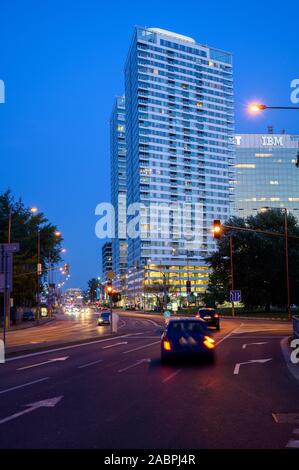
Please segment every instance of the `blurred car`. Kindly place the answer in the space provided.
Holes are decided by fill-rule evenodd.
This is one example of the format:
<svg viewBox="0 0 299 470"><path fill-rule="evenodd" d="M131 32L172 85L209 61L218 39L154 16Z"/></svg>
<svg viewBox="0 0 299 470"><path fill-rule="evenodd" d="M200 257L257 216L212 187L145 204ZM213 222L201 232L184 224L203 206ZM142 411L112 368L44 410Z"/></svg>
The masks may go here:
<svg viewBox="0 0 299 470"><path fill-rule="evenodd" d="M24 312L22 318L23 321L35 321L35 314L31 311L26 311L28 312Z"/></svg>
<svg viewBox="0 0 299 470"><path fill-rule="evenodd" d="M101 312L98 318L98 325L101 326L107 324L105 325L110 325L110 311L103 311L105 312Z"/></svg>
<svg viewBox="0 0 299 470"><path fill-rule="evenodd" d="M200 318L197 319L193 317L194 318L182 318L170 319L164 332L161 339L161 362L164 363L175 358L201 358L212 362L214 358L214 354L215 340L209 336L209 332L206 323Z"/></svg>
<svg viewBox="0 0 299 470"><path fill-rule="evenodd" d="M219 313L213 308L200 308L197 313L196 318L200 318L204 320L208 326L210 326L215 327L219 332L220 328L220 320Z"/></svg>

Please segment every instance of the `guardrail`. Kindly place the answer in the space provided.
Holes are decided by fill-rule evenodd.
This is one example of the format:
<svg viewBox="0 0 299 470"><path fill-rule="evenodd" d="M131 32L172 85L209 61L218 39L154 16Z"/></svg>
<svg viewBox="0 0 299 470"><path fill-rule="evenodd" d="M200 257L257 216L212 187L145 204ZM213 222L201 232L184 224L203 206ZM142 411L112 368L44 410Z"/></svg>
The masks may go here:
<svg viewBox="0 0 299 470"><path fill-rule="evenodd" d="M299 316L293 316L293 331L294 337L299 338Z"/></svg>

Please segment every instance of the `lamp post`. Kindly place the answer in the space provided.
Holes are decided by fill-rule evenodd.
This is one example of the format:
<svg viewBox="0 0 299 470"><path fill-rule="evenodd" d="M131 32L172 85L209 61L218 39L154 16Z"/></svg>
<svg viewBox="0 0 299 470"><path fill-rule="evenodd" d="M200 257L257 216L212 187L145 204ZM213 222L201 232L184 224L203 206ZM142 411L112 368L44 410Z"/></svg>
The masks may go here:
<svg viewBox="0 0 299 470"><path fill-rule="evenodd" d="M234 274L233 255L233 239L231 234L230 236L230 261L231 279L231 289L233 292L234 288ZM232 308L232 317L236 316L235 315L235 310L234 301L231 302Z"/></svg>
<svg viewBox="0 0 299 470"><path fill-rule="evenodd" d="M258 103L250 103L248 107L248 111L252 114L256 114L260 113L260 112L268 109L273 110L299 110L299 107L287 106L269 106L264 104Z"/></svg>

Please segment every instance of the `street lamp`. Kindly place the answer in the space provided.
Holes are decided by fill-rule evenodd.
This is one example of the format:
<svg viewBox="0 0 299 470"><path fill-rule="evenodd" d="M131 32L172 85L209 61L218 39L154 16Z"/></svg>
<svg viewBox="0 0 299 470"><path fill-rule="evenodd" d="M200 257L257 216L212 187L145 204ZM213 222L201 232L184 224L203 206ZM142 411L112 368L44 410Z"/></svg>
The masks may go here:
<svg viewBox="0 0 299 470"><path fill-rule="evenodd" d="M260 103L250 103L248 106L248 110L250 114L258 114L262 111L267 110L265 109L276 110L299 110L299 107L283 106L270 106Z"/></svg>

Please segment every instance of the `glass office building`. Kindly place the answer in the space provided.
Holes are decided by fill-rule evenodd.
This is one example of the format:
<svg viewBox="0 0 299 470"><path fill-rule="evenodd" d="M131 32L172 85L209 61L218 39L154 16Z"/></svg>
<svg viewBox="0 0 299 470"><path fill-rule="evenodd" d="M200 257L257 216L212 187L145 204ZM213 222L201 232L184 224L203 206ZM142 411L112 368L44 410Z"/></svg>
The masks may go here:
<svg viewBox="0 0 299 470"><path fill-rule="evenodd" d="M103 281L107 280L108 278L107 276L110 271L112 271L112 243L110 242L106 242L102 247L102 277Z"/></svg>
<svg viewBox="0 0 299 470"><path fill-rule="evenodd" d="M156 28L142 28L136 27L125 67L127 170L127 204L141 203L140 223L141 237L128 238L129 287L131 292L142 292L141 286L165 283L168 290L176 295L186 296L186 281L190 279L192 292L199 294L206 289L208 273L204 257L215 248L210 229L214 218L224 219L228 217L231 203L234 159L233 139L234 129L232 58L230 53L200 44L191 38ZM191 241L181 232L187 222L195 234L195 240ZM170 210L170 218L158 212L163 205ZM181 217L184 205L190 209L187 219ZM157 204L158 213L147 209Z"/></svg>
<svg viewBox="0 0 299 470"><path fill-rule="evenodd" d="M290 210L294 215L298 217L299 201L299 170L295 165L297 158L299 146L299 135L279 134L241 134L235 136L235 146L236 150L235 195L234 210L235 214L244 217L255 213L262 208L267 207L286 208Z"/></svg>
<svg viewBox="0 0 299 470"><path fill-rule="evenodd" d="M121 290L125 295L126 287L127 261L127 249L126 232L124 222L126 215L126 159L125 120L125 96L117 97L116 98L111 115L110 124L110 151L111 173L111 202L115 210L115 237L112 241L112 269L115 275L114 282L116 289Z"/></svg>

